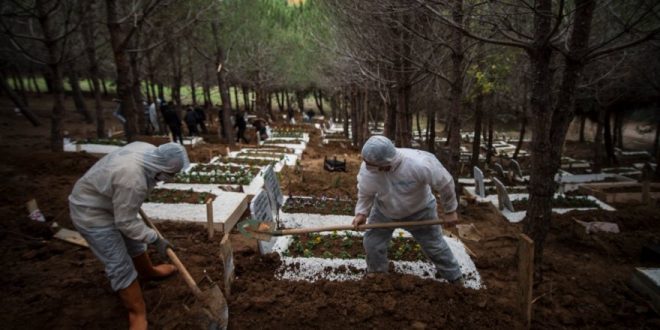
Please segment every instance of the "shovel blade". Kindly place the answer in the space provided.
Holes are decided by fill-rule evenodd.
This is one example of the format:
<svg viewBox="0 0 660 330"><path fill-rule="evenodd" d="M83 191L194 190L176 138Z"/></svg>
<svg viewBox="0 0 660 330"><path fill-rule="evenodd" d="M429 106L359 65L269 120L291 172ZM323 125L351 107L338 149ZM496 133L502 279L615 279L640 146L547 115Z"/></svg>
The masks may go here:
<svg viewBox="0 0 660 330"><path fill-rule="evenodd" d="M262 222L257 219L248 219L238 224L239 232L248 238L255 239L263 241L269 241L272 239L273 233L275 230L275 222Z"/></svg>
<svg viewBox="0 0 660 330"><path fill-rule="evenodd" d="M210 320L209 329L218 329L223 330L228 328L228 304L223 294L217 285L213 285L211 288L203 292L202 293L201 301L204 306L204 311Z"/></svg>

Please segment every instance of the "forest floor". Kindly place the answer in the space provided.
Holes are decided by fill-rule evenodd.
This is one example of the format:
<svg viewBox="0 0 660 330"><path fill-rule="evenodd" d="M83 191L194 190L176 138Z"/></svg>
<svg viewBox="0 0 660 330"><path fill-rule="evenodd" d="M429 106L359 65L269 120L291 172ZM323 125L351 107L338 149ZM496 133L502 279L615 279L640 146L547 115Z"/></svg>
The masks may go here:
<svg viewBox="0 0 660 330"><path fill-rule="evenodd" d="M464 241L476 255L473 259L487 288L474 290L431 280L396 274L345 282L319 281L314 283L277 280L274 274L280 262L275 255L258 255L255 242L235 233L230 236L235 253L236 279L229 297L230 329L270 329L403 328L426 329L453 328L524 328L518 317L517 262L516 248L522 224L509 224L490 204L469 204L460 211L461 223L474 223L484 237L480 242ZM127 328L126 313L117 296L112 292L101 265L89 250L54 239L49 227L28 220L25 202L34 197L49 221L71 229L67 198L75 181L99 158L83 153L52 153L48 151L48 99L44 98L41 108L39 100L32 102L45 126L33 129L24 118L5 115L1 118L0 151L0 174L4 178L0 187L0 288L0 324L3 329L45 328L60 329L80 328L99 329ZM635 266L660 266L639 261L642 246L660 243L660 208L639 205L617 205L618 211L573 212L554 217L545 248L542 281L535 284L532 327L541 329L568 328L660 328L660 318L648 302L627 285ZM303 157L301 174L292 169L285 169L281 181L284 194L355 197L359 152L349 147L322 148L319 135L314 135ZM151 327L157 329L187 329L196 327L194 300L180 276L161 281L142 283ZM163 223L159 227L178 249L177 253L196 279L202 278L205 270L214 281L221 282L223 268L218 256L219 236L209 242L200 227L174 223ZM616 222L622 230L620 234L587 234L574 220ZM329 173L322 170L323 158L335 156L348 160L348 173ZM208 161L209 151L222 153L226 146L209 144L200 148L190 149L191 161ZM94 130L92 125L81 125L76 114L70 114L65 125L72 136ZM8 114L7 100L0 98L0 110ZM163 261L152 251L152 259Z"/></svg>

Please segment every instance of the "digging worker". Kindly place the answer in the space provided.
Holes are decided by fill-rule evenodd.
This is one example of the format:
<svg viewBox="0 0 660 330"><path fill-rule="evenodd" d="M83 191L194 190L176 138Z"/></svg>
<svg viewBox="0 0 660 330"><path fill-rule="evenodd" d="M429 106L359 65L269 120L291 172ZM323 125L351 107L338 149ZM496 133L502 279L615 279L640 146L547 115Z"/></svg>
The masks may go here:
<svg viewBox="0 0 660 330"><path fill-rule="evenodd" d="M137 216L141 206L148 194L158 181L165 181L189 165L188 155L182 145L174 143L167 143L158 147L142 142L133 142L103 157L77 181L69 197L70 215L74 226L87 241L91 250L104 265L106 274L114 291L118 291L119 295L129 314L130 329L147 329L146 308L141 289L137 279L160 279L172 275L177 269L171 264L153 265L146 251L148 244L155 246L161 254L166 256L166 249L172 245L166 240L160 237Z"/></svg>
<svg viewBox="0 0 660 330"><path fill-rule="evenodd" d="M445 214L445 219L448 224L454 224L458 221L456 210L458 206L452 177L435 156L427 152L413 149L397 148L388 138L381 136L371 136L364 145L362 151L363 163L360 168L357 178L358 184L358 198L353 223L355 227L365 223L379 223L437 219L436 199L432 193L431 187L439 193ZM463 283L463 276L456 259L445 240L440 225L404 228L413 236L424 252L436 266L436 277L445 279L452 283ZM364 234L363 243L366 253L367 273L388 273L388 261L387 254L388 244L392 238L393 228L369 229Z"/></svg>

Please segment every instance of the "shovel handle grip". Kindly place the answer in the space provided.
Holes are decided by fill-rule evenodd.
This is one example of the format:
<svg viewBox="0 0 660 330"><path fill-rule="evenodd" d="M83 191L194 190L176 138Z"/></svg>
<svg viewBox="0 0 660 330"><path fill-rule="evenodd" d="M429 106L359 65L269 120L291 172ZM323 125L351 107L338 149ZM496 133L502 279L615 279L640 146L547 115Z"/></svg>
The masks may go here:
<svg viewBox="0 0 660 330"><path fill-rule="evenodd" d="M367 229L384 228L392 228L411 227L426 226L442 224L443 220L436 219L432 220L409 221L397 222L379 223L359 225L356 230L362 231ZM301 228L283 229L274 231L271 235L289 235L302 234L326 231L345 230L353 230L356 228L352 225L338 225L336 226L315 227Z"/></svg>
<svg viewBox="0 0 660 330"><path fill-rule="evenodd" d="M166 251L169 258L178 270L186 283L190 288L193 292L196 297L201 298L202 296L202 292L199 288L197 284L190 274L187 269L180 260L176 254L172 249L168 247ZM144 211L140 207L139 213L142 218L147 225L155 231L160 238L164 238L163 237L159 230L155 226L152 221L148 218Z"/></svg>

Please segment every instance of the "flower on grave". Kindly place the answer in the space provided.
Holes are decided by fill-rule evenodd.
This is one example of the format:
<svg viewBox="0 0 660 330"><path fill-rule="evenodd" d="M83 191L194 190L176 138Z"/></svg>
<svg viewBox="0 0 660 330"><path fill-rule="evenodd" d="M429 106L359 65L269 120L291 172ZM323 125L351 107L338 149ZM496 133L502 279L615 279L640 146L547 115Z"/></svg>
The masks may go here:
<svg viewBox="0 0 660 330"><path fill-rule="evenodd" d="M403 238L404 236L404 232L402 231L401 230L398 234L399 239L400 238Z"/></svg>

